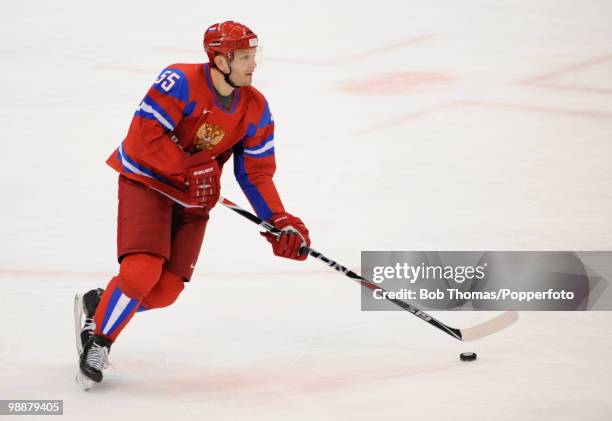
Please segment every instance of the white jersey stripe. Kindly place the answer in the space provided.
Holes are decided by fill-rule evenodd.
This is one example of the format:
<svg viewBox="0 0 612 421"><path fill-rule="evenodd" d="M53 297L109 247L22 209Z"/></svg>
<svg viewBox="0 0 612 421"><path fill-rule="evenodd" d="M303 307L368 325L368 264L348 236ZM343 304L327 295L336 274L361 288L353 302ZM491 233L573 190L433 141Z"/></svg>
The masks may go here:
<svg viewBox="0 0 612 421"><path fill-rule="evenodd" d="M247 154L249 154L254 155L262 153L274 147L274 140L271 140L265 144L261 147L257 149L246 149L243 151Z"/></svg>
<svg viewBox="0 0 612 421"><path fill-rule="evenodd" d="M123 145L121 145L119 149L119 153L121 160L123 166L130 171L136 174L144 176L151 178L152 177L148 174L147 174L131 164L126 158L125 160L123 149Z"/></svg>
<svg viewBox="0 0 612 421"><path fill-rule="evenodd" d="M157 111L151 106L144 101L139 105L138 110L142 110L147 113L151 114L165 127L170 131L174 130L174 128L170 122L166 119Z"/></svg>

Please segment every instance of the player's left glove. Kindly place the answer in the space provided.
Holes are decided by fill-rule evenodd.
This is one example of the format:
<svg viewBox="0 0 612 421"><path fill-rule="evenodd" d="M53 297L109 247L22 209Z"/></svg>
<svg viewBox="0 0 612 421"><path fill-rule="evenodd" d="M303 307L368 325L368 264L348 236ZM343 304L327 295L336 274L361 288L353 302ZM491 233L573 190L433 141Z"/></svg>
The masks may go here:
<svg viewBox="0 0 612 421"><path fill-rule="evenodd" d="M274 254L277 256L301 261L306 259L308 255L299 253L300 248L304 246L310 246L309 231L300 219L288 213L287 212L273 214L269 222L277 228L283 233L278 237L271 233L262 231L261 235L265 237L272 246Z"/></svg>

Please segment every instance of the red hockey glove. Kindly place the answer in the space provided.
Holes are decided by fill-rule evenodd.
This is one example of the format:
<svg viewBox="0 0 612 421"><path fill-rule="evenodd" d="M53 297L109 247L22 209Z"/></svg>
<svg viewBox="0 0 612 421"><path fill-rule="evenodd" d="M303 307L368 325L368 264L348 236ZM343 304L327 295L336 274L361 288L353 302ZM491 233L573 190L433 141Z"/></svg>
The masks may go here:
<svg viewBox="0 0 612 421"><path fill-rule="evenodd" d="M210 211L215 205L219 199L220 193L220 171L217 162L207 153L203 151L190 156L184 161L184 175L188 190L189 197L193 203L202 206L206 211Z"/></svg>
<svg viewBox="0 0 612 421"><path fill-rule="evenodd" d="M310 246L309 231L300 219L288 213L277 213L272 215L272 218L268 221L283 232L279 238L270 232L262 232L261 235L265 237L271 244L275 255L278 256L301 261L307 258L308 254L299 254L299 251L302 246Z"/></svg>

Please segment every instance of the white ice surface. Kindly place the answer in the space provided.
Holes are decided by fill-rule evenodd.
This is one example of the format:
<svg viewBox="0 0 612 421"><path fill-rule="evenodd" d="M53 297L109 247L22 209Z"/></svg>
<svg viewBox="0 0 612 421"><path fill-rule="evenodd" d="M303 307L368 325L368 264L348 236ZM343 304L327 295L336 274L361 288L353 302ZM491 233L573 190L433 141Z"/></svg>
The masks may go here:
<svg viewBox="0 0 612 421"><path fill-rule="evenodd" d="M251 224L222 208L214 209L194 279L172 308L137 315L114 346L104 384L85 394L73 380L76 367L71 315L73 293L104 285L115 270L116 176L103 162L125 135L132 113L157 73L169 63L202 61L200 38L204 28L213 22L232 18L250 24L258 33L265 50L254 83L268 97L276 123L277 184L288 210L302 217L311 230L313 246L357 270L360 250L611 250L612 186L612 2L539 1L335 2L272 3L258 2L87 2L61 1L4 2L0 8L0 122L2 126L0 296L0 399L64 399L64 419L95 420L121 419L386 420L410 419L607 420L611 417L612 317L609 313L522 313L517 325L497 335L468 345L456 341L403 312L360 312L358 286L315 261L300 263L277 260ZM492 316L486 313L437 313L440 320L464 327ZM246 205L229 167L224 173L223 195ZM480 357L475 363L459 363L459 352L476 351Z"/></svg>

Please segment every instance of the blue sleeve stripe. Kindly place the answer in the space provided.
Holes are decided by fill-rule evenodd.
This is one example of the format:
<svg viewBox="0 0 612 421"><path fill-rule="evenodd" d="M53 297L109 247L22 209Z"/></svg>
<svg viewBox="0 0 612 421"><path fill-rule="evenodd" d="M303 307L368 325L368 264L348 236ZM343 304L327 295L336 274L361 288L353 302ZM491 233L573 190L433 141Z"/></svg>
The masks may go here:
<svg viewBox="0 0 612 421"><path fill-rule="evenodd" d="M269 109L267 101L265 103L264 111L257 125L252 123L248 124L246 133L244 137L245 139L253 137L256 135L258 129L262 129L269 125L274 123Z"/></svg>
<svg viewBox="0 0 612 421"><path fill-rule="evenodd" d="M249 138L253 137L256 133L257 129L257 126L254 124L250 123L247 128L247 130L244 138L246 139Z"/></svg>
<svg viewBox="0 0 612 421"><path fill-rule="evenodd" d="M160 93L166 95L176 98L185 103L189 101L189 83L184 73L179 69L170 67L163 70L153 84L153 88ZM172 73L178 75L178 78L172 75Z"/></svg>
<svg viewBox="0 0 612 421"><path fill-rule="evenodd" d="M234 170L235 176L241 188L258 216L264 220L268 220L272 217L272 212L268 205L263 198L257 188L253 185L249 179L245 169L243 149L242 142L239 142L234 148Z"/></svg>
<svg viewBox="0 0 612 421"><path fill-rule="evenodd" d="M163 127L169 131L173 131L176 125L175 124L171 117L167 114L165 110L156 103L151 98L146 96L137 109L136 114L147 118L151 119L150 115L151 116L160 123Z"/></svg>
<svg viewBox="0 0 612 421"><path fill-rule="evenodd" d="M270 107L268 106L268 102L267 100L264 106L264 111L259 120L259 123L257 123L257 127L261 128L260 129L265 127L269 124L273 123L272 118L272 114L270 114Z"/></svg>
<svg viewBox="0 0 612 421"><path fill-rule="evenodd" d="M264 111L258 125L259 128L262 128L268 125L273 122L269 107L267 100L265 102Z"/></svg>
<svg viewBox="0 0 612 421"><path fill-rule="evenodd" d="M135 112L135 116L138 116L145 119L156 121L158 121L153 114L145 112L139 109Z"/></svg>
<svg viewBox="0 0 612 421"><path fill-rule="evenodd" d="M273 133L257 145L247 148L244 149L244 152L248 154L256 154L264 152L269 149L274 147L274 135Z"/></svg>
<svg viewBox="0 0 612 421"><path fill-rule="evenodd" d="M172 185L169 181L162 177L156 174L150 169L142 165L137 163L126 154L123 148L123 142L118 149L118 158L125 172L144 176L155 179L166 184Z"/></svg>
<svg viewBox="0 0 612 421"><path fill-rule="evenodd" d="M196 105L196 103L197 102L193 101L189 103L188 103L183 110L183 117L187 117L191 115L195 109Z"/></svg>

